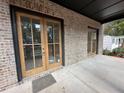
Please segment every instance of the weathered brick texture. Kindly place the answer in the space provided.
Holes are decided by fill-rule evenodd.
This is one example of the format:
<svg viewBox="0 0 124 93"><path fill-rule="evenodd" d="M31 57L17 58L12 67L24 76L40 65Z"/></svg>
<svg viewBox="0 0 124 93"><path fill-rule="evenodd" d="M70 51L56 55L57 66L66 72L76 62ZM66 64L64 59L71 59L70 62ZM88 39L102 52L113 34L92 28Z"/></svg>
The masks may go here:
<svg viewBox="0 0 124 93"><path fill-rule="evenodd" d="M0 2L0 90L9 85L13 84L17 82L16 67L15 62L15 58L13 45L13 41L11 28L10 15L9 8L8 4Z"/></svg>
<svg viewBox="0 0 124 93"><path fill-rule="evenodd" d="M86 57L87 57L87 38L88 26L90 26L101 29L101 24L93 20L79 14L75 12L56 4L48 0L0 0L0 89L4 87L8 86L17 82L17 78L15 60L15 56L18 56L14 54L13 42L11 26L11 21L10 17L9 6L10 4L21 7L31 10L35 11L49 15L57 17L64 19L64 24L65 38L65 64L68 65L78 62ZM102 53L102 32L100 29L99 44L99 53Z"/></svg>

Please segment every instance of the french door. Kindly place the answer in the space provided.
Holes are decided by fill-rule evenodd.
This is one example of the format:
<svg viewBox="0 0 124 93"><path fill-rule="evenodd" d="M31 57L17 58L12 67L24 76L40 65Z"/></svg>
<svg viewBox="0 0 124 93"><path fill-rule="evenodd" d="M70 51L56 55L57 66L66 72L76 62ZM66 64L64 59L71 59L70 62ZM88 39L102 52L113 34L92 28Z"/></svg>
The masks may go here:
<svg viewBox="0 0 124 93"><path fill-rule="evenodd" d="M89 55L96 54L97 52L97 31L93 29L89 29L88 34L88 43L87 47L88 45L87 50Z"/></svg>
<svg viewBox="0 0 124 93"><path fill-rule="evenodd" d="M47 44L48 48L47 46L48 50L47 48L48 52L48 60L47 65L48 69L59 66L62 64L62 54L61 45L62 47L61 42L61 23L57 21L53 20L46 20L47 29L46 33L47 31L47 40L46 38L47 42Z"/></svg>
<svg viewBox="0 0 124 93"><path fill-rule="evenodd" d="M34 16L28 14L16 12L17 18L17 27L18 37L19 45L20 57L22 73L23 77L27 77L41 72L54 67L60 66L62 63L62 59L61 42L61 23L57 21L52 20L43 18L42 17Z"/></svg>

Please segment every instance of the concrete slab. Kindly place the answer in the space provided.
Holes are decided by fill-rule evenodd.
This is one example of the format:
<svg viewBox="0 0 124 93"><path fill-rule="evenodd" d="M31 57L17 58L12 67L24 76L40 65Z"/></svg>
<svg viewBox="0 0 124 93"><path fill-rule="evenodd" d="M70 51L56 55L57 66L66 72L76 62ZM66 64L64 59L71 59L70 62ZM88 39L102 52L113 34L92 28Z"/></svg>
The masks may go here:
<svg viewBox="0 0 124 93"><path fill-rule="evenodd" d="M56 80L57 82L57 83L53 85L48 88L47 88L40 92L38 93L124 93L124 59L112 57L105 56L101 55L97 55L97 56L90 58L89 58L78 63L64 68L64 69L57 71L53 73L52 74Z"/></svg>
<svg viewBox="0 0 124 93"><path fill-rule="evenodd" d="M28 81L20 85L18 85L3 92L0 92L1 93L32 93L32 82L30 81Z"/></svg>
<svg viewBox="0 0 124 93"><path fill-rule="evenodd" d="M37 93L124 93L124 59L112 57L100 55L98 55L84 60L75 64L56 71L52 73L52 74L56 81L54 84L46 88L39 92ZM18 93L32 93L32 87L31 82L27 82L26 84L18 86L14 88L8 90L2 93L17 93L18 90Z"/></svg>

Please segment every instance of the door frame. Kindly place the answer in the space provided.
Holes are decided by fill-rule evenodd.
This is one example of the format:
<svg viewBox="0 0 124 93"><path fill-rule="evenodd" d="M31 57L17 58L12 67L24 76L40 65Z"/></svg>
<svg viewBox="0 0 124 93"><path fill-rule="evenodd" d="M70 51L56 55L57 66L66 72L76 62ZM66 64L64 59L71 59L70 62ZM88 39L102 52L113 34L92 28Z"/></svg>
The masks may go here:
<svg viewBox="0 0 124 93"><path fill-rule="evenodd" d="M63 55L62 50L62 32L61 34L62 31L61 26L61 22L55 20L53 19L47 18L44 20L45 26L44 24L44 32L46 36L45 35L46 44L47 48L46 46L46 55L47 65L47 69L50 69L55 67L60 66L60 64L62 65L63 61L62 63L63 59L62 61L62 53ZM49 22L58 23L60 24L59 30L61 30L59 33L59 43L60 41L59 46L60 50L59 48L60 54L60 60L61 58L60 63L58 63L50 64L49 63L48 56L49 58L48 53L49 55L48 51L49 53L48 44L49 46L48 41L48 31L45 31L47 29L47 25L45 24L47 24L47 20L49 20ZM55 48L54 50L54 54L55 54ZM54 45L54 47L55 47L55 46ZM54 55L54 56L55 56L56 55Z"/></svg>
<svg viewBox="0 0 124 93"><path fill-rule="evenodd" d="M60 18L56 17L55 17L48 15L38 12L23 8L12 5L10 5L10 9L11 23L12 30L13 42L14 46L15 60L16 66L17 76L18 82L22 81L23 79L21 65L20 58L19 47L18 36L17 31L17 27L16 20L17 22L16 17L16 12L20 12L33 15L36 16L36 15L42 17L48 18L60 21L61 23L61 37L62 51L62 65L65 66L65 50L64 43L65 45L64 41L64 37L65 39L64 34L64 20ZM16 56L17 55L19 56Z"/></svg>
<svg viewBox="0 0 124 93"><path fill-rule="evenodd" d="M41 30L41 36L40 34L41 37L42 42L41 40L42 43L39 45L41 46L41 50L43 51L42 54L42 65L44 66L39 67L26 71L26 63L24 58L24 54L23 41L22 30L21 26L21 22L20 17L22 16L29 17L31 19L36 19L40 21L40 25L44 26L43 25L43 18L42 17L38 17L33 15L33 16L29 14L24 13L16 12L17 23L16 21L17 25L17 29L18 37L19 46L20 58L21 63L22 75L24 78L27 77L28 77L41 72L44 71L45 71L46 65L45 67L46 61L44 53L46 51L43 50L42 50L45 46L44 34L44 30L42 26L40 30ZM34 53L34 46L32 47L33 49L33 55ZM32 33L32 28L31 31ZM33 41L33 36L32 39ZM33 42L32 45L34 44Z"/></svg>
<svg viewBox="0 0 124 93"><path fill-rule="evenodd" d="M22 70L22 74L24 78L27 77L34 75L46 70L58 67L62 65L62 58L61 43L61 22L50 19L45 19L47 18L42 17L38 17L33 15L33 16L29 14L26 13L16 12L17 24L17 28L18 38L19 46L20 58ZM41 47L42 46L41 50L43 50L42 55L43 55L42 58L42 62L43 64L42 65L44 66L40 67L31 69L27 71L26 68L26 62L24 56L23 40L22 32L21 21L20 17L22 16L29 17L31 19L38 19L40 21L40 25L42 25L41 32L41 36L40 34L42 42L42 43ZM48 44L48 35L47 31L48 33L47 28L47 20L50 22L54 23L58 23L60 24L59 27L59 44L58 42L59 46L60 62L58 63L57 64L54 60L54 63L50 64L48 59L49 55L48 57L49 54L48 49L49 51ZM55 46L56 42L54 45L54 55L55 53ZM33 57L34 55L34 46L32 47L33 49ZM32 31L32 26L31 28L31 33ZM34 59L33 62L35 62ZM33 36L32 39L33 41ZM32 45L34 44L33 42ZM54 57L55 59L55 54Z"/></svg>
<svg viewBox="0 0 124 93"><path fill-rule="evenodd" d="M100 53L99 52L99 29L91 26L88 26L88 29L91 29L96 30L96 54ZM88 32L89 32L89 31L88 30ZM88 39L87 40L88 42ZM88 47L88 46L87 45L87 47ZM87 52L88 54L88 51Z"/></svg>

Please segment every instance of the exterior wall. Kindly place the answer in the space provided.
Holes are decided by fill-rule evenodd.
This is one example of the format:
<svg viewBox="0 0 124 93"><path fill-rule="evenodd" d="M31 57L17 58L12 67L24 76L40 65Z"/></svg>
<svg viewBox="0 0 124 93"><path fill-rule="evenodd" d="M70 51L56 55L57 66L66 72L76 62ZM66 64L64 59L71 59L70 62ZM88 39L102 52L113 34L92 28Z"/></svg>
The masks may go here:
<svg viewBox="0 0 124 93"><path fill-rule="evenodd" d="M13 40L12 36L11 23L9 8L9 4L21 7L38 12L57 17L64 19L64 28L65 34L64 38L65 42L65 65L69 65L77 62L84 59L86 56L87 58L87 36L88 26L89 26L100 29L99 36L99 54L103 53L102 52L102 35L103 33L101 28L101 24L93 20L79 14L75 12L56 4L48 0L7 0L0 0L0 33L1 31L0 38L0 89L9 85L13 84L17 82L17 78L15 60L15 56L19 56L17 55L14 56Z"/></svg>
<svg viewBox="0 0 124 93"><path fill-rule="evenodd" d="M106 49L111 51L116 48L121 47L124 41L124 36L104 36L103 45L103 49ZM119 42L119 40L120 40L120 41Z"/></svg>
<svg viewBox="0 0 124 93"><path fill-rule="evenodd" d="M103 49L111 50L112 48L112 37L110 36L104 36L103 45Z"/></svg>
<svg viewBox="0 0 124 93"><path fill-rule="evenodd" d="M119 47L123 47L124 40L124 36L113 36L112 39L113 37L114 41L112 45L112 49L118 48Z"/></svg>
<svg viewBox="0 0 124 93"><path fill-rule="evenodd" d="M8 4L4 3L3 4L0 0L0 90L5 87L9 85L13 84L17 82L17 76L16 71L15 58L13 45L13 41L11 27L10 17L9 8Z"/></svg>

